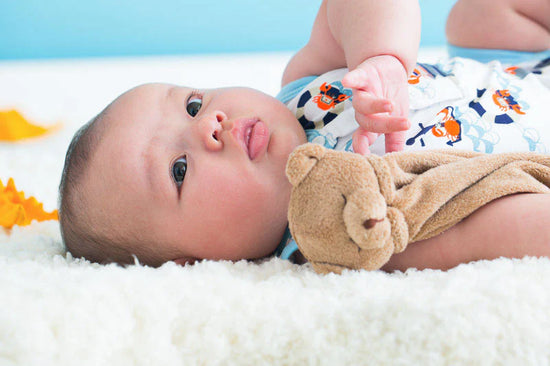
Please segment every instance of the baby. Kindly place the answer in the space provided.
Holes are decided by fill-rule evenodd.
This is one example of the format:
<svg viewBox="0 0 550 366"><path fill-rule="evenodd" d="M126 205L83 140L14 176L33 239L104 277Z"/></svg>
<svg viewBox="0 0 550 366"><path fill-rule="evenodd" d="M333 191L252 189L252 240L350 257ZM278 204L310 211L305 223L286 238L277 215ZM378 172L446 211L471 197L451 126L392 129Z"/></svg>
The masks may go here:
<svg viewBox="0 0 550 366"><path fill-rule="evenodd" d="M200 90L165 84L150 84L137 87L123 94L76 134L68 150L60 190L60 221L64 242L72 255L98 262L134 263L134 255L142 263L157 266L171 260L183 264L202 259L228 260L255 259L273 254L280 245L286 230L290 186L284 174L287 157L295 147L309 140L334 148L351 150L364 154L437 146L443 140L445 145L461 148L461 123L454 108L445 108L447 100L465 98L463 87L456 87L457 94L424 106L443 79L445 84L464 68L444 70L415 63L419 39L419 10L417 1L326 0L321 4L308 44L293 57L283 75L283 89L278 100L255 90L244 88ZM520 195L496 201L479 210L460 224L439 236L410 247L389 262L387 270L415 267L447 268L465 261L499 256L550 255L549 245L544 245L544 221L550 218L548 195ZM525 5L520 1L502 1L495 13L490 0L459 0L448 19L448 38L454 45L464 47L509 48L520 51L544 51L550 47L549 1L545 0L532 1ZM411 110L418 120L434 120L433 126L414 126L414 118L409 119L409 85L419 84L420 101L411 98ZM510 210L523 215L520 223L494 231L494 220L506 220ZM495 94L475 90L473 111L481 111ZM498 101L519 115L522 111L503 90ZM544 64L527 68L512 69L509 73L542 74ZM472 5L486 21L480 22L470 16ZM491 29L489 18L511 26ZM473 248L476 241L491 243L485 251ZM520 237L527 246L518 248L512 244ZM435 247L444 242L447 248L444 256ZM536 141L535 150L541 151L545 145ZM472 245L459 245L459 237ZM490 235L492 230L508 239Z"/></svg>

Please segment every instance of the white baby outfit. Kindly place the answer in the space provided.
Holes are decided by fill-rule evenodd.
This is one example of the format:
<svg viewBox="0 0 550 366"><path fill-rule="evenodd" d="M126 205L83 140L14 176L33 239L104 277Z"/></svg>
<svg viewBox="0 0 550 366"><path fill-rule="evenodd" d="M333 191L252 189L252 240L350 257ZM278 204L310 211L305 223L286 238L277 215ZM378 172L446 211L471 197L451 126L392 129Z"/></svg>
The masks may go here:
<svg viewBox="0 0 550 366"><path fill-rule="evenodd" d="M433 65L418 63L409 81L410 113L411 128L407 132L405 151L427 149L454 148L489 153L520 151L550 152L550 119L547 114L550 103L550 59L526 62L513 66L503 65L497 61L484 64L471 59L457 57L445 60ZM285 86L278 96L295 114L305 130L309 141L321 144L331 149L352 151L351 138L358 125L355 121L351 90L343 87L341 81L348 69L338 69L316 77L303 78ZM382 134L370 148L371 152L380 155L384 154L384 138Z"/></svg>

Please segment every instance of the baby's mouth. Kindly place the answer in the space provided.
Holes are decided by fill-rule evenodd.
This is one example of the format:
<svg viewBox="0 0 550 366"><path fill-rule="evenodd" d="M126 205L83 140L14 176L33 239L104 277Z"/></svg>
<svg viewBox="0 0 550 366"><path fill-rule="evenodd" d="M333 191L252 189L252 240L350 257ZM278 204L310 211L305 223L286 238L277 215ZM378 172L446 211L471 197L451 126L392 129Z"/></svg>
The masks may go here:
<svg viewBox="0 0 550 366"><path fill-rule="evenodd" d="M250 160L256 159L266 148L269 141L269 131L266 125L259 118L247 118L236 120L231 131L232 134L241 145L243 149L247 154Z"/></svg>

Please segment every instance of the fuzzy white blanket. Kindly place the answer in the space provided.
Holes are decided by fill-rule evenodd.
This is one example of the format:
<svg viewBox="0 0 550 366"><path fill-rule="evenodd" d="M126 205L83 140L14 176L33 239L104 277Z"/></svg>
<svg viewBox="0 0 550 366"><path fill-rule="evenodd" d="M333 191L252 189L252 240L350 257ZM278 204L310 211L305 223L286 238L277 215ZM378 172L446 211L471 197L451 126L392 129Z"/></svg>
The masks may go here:
<svg viewBox="0 0 550 366"><path fill-rule="evenodd" d="M97 265L73 258L64 251L56 222L43 222L5 232L0 229L0 365L175 365L216 364L254 365L269 364L381 364L550 365L550 260L545 258L503 259L465 264L447 272L410 270L405 273L357 272L323 276L315 274L308 265L298 266L275 258L259 264L243 262L204 262L183 268L170 263L156 269L136 265L126 268ZM279 76L289 55L237 55L224 57L202 57L61 62L34 62L0 63L0 109L16 107L32 120L46 124L62 121L64 128L51 136L16 144L0 144L0 178L5 183L11 175L17 186L44 202L46 209L55 209L58 184L65 150L74 131L122 91L144 81L166 81L206 87L239 83L275 94Z"/></svg>

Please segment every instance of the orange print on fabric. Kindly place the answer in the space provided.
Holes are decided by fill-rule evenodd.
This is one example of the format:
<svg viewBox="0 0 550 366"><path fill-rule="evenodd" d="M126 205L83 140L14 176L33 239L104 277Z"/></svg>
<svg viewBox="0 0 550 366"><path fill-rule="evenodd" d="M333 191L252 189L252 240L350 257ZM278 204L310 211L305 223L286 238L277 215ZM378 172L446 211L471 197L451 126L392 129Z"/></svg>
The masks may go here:
<svg viewBox="0 0 550 366"><path fill-rule="evenodd" d="M421 71L417 68L415 68L411 74L408 79L408 83L412 85L418 84L420 80L421 74L422 76Z"/></svg>
<svg viewBox="0 0 550 366"><path fill-rule="evenodd" d="M350 96L342 93L336 88L324 82L320 87L320 93L312 98L312 101L322 110L326 111L334 107L338 104L348 99Z"/></svg>
<svg viewBox="0 0 550 366"><path fill-rule="evenodd" d="M441 119L437 124L432 127L432 134L436 137L447 137L451 141L456 141L460 136L461 130L461 126L451 114L448 108L446 108L439 112L437 116Z"/></svg>
<svg viewBox="0 0 550 366"><path fill-rule="evenodd" d="M506 112L510 110L514 111L518 114L525 115L525 112L523 112L521 107L510 93L509 90L496 90L492 97L494 103L498 106L501 111Z"/></svg>
<svg viewBox="0 0 550 366"><path fill-rule="evenodd" d="M516 71L518 68L518 66L511 66L507 68L504 71L507 73L514 75L516 75Z"/></svg>

